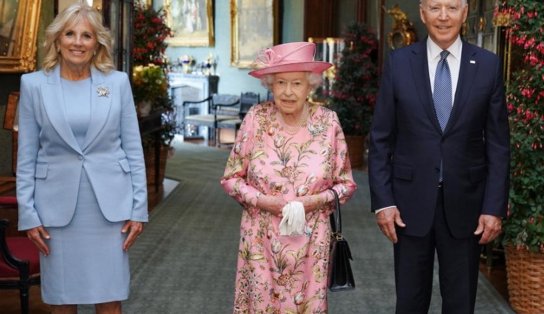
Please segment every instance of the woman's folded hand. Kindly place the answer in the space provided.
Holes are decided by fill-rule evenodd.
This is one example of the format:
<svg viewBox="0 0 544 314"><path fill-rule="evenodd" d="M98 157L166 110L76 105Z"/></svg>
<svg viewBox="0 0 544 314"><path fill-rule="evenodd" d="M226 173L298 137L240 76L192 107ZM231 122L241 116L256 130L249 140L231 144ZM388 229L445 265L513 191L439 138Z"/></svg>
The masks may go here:
<svg viewBox="0 0 544 314"><path fill-rule="evenodd" d="M265 210L276 216L281 217L282 217L282 211L283 207L287 204L287 201L281 196L262 195L258 198L257 203L257 207L263 210Z"/></svg>

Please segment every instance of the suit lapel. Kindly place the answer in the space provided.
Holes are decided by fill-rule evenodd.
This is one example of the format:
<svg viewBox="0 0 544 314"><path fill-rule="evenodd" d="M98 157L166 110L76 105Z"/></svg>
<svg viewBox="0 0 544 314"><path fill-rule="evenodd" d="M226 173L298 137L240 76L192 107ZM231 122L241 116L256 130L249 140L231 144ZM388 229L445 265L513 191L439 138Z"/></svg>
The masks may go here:
<svg viewBox="0 0 544 314"><path fill-rule="evenodd" d="M41 92L43 96L43 104L48 117L53 127L64 141L73 149L81 154L81 150L71 128L66 120L65 109L62 87L61 89L60 72L60 66L56 66L47 76L47 82L41 85Z"/></svg>
<svg viewBox="0 0 544 314"><path fill-rule="evenodd" d="M473 81L476 76L478 67L477 56L477 51L473 49L473 46L464 41L463 44L458 80L454 103L450 117L450 118L446 127L445 132L452 128L456 121L460 116L461 112L468 102L471 91L473 85Z"/></svg>
<svg viewBox="0 0 544 314"><path fill-rule="evenodd" d="M113 98L112 91L113 92L111 84L107 82L103 73L92 67L91 72L92 81L91 94L91 117L85 140L81 150L86 150L99 133L103 128L107 120L111 106L112 96Z"/></svg>
<svg viewBox="0 0 544 314"><path fill-rule="evenodd" d="M438 132L442 133L440 125L435 112L430 83L427 54L426 41L423 40L411 46L412 47L411 64L413 76L413 80L415 83L418 95L419 95L421 104L423 104L424 109L427 114L429 119L432 123Z"/></svg>

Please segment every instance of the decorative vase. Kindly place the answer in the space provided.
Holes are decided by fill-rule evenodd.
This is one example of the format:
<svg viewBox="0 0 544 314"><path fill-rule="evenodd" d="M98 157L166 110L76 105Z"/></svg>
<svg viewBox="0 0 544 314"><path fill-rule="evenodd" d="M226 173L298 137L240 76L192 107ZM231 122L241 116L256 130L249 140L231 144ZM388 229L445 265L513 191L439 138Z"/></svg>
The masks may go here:
<svg viewBox="0 0 544 314"><path fill-rule="evenodd" d="M354 169L364 169L367 163L368 149L367 140L367 136L357 135L346 135L345 137L349 155L351 166Z"/></svg>
<svg viewBox="0 0 544 314"><path fill-rule="evenodd" d="M521 314L539 314L544 313L544 254L532 252L526 249L519 249L508 244L505 248L508 292L509 294L509 303L516 313Z"/></svg>
<svg viewBox="0 0 544 314"><path fill-rule="evenodd" d="M152 107L152 103L148 100L143 100L139 102L138 101L137 110L138 108L138 113L140 117L145 117L149 115L151 111Z"/></svg>
<svg viewBox="0 0 544 314"><path fill-rule="evenodd" d="M182 63L182 72L186 74L188 74L192 73L192 66L188 63Z"/></svg>

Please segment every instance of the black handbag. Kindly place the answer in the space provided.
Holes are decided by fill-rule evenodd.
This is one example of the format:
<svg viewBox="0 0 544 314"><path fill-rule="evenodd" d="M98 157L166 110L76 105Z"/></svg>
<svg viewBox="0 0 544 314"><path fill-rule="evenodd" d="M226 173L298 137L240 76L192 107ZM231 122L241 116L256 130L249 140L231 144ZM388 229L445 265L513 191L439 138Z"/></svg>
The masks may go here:
<svg viewBox="0 0 544 314"><path fill-rule="evenodd" d="M335 196L335 211L330 215L331 231L331 237L330 252L328 270L328 288L333 292L351 290L355 288L355 283L350 263L352 257L348 243L342 234L342 229L340 204L337 192L333 189L329 189L332 190Z"/></svg>

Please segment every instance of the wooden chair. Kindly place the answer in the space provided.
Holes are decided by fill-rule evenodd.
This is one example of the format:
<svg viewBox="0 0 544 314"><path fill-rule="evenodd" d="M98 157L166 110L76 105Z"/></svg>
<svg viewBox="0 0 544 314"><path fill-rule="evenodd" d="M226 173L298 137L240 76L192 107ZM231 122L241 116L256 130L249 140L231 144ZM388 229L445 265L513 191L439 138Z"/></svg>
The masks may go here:
<svg viewBox="0 0 544 314"><path fill-rule="evenodd" d="M240 111L239 116L242 121L243 119L251 107L256 104L260 103L260 94L252 92L246 92L241 94L240 99Z"/></svg>
<svg viewBox="0 0 544 314"><path fill-rule="evenodd" d="M15 194L15 188L16 182L15 184L16 179L15 176L0 176L0 195L11 194Z"/></svg>
<svg viewBox="0 0 544 314"><path fill-rule="evenodd" d="M269 89L267 92L266 100L269 101L273 101L273 94Z"/></svg>
<svg viewBox="0 0 544 314"><path fill-rule="evenodd" d="M212 132L209 132L208 136L208 140L212 139L216 141L217 137L218 122L231 119L238 114L239 110L237 107L234 112L225 108L233 108L239 104L239 99L237 96L231 95L214 94L202 100L194 101L184 101L182 104L184 114L186 112L185 107L194 104L199 104L205 102L209 102L210 113L189 115L185 115L183 120L185 125L189 124L208 127L208 129L212 129Z"/></svg>
<svg viewBox="0 0 544 314"><path fill-rule="evenodd" d="M25 314L29 313L29 290L31 286L40 284L40 273L39 252L35 245L26 237L12 237L6 236L6 232L9 222L7 219L0 219L0 289L19 289L21 313ZM17 206L15 197L0 197L0 206Z"/></svg>
<svg viewBox="0 0 544 314"><path fill-rule="evenodd" d="M8 102L6 106L3 124L3 128L8 131L12 132L12 170L14 174L16 170L17 145L18 125L18 108L19 92L11 92L8 96Z"/></svg>
<svg viewBox="0 0 544 314"><path fill-rule="evenodd" d="M233 118L219 121L217 125L218 129L226 128L235 129L235 136L241 125L241 123L247 113L252 106L260 102L260 94L251 92L246 92L241 94L240 99L240 103L239 107L238 116ZM218 132L217 141L217 146L225 145L229 145L233 143L222 143L220 139L220 132Z"/></svg>
<svg viewBox="0 0 544 314"><path fill-rule="evenodd" d="M9 193L13 194L15 187L15 177L17 158L18 134L18 125L17 108L19 97L19 92L11 92L8 96L8 102L6 106L3 124L3 128L11 133L12 144L11 147L12 162L11 167L11 174L4 176L0 176L0 194L4 194Z"/></svg>
<svg viewBox="0 0 544 314"><path fill-rule="evenodd" d="M18 136L18 118L17 109L19 98L19 92L11 92L8 97L4 119L3 128L11 132L12 136L12 153L11 176L0 176L0 289L19 289L21 313L25 314L29 312L29 291L31 285L40 285L40 273L39 252L35 245L26 237L16 230L16 226L8 229L9 225L9 219L16 222L18 208L15 194Z"/></svg>

